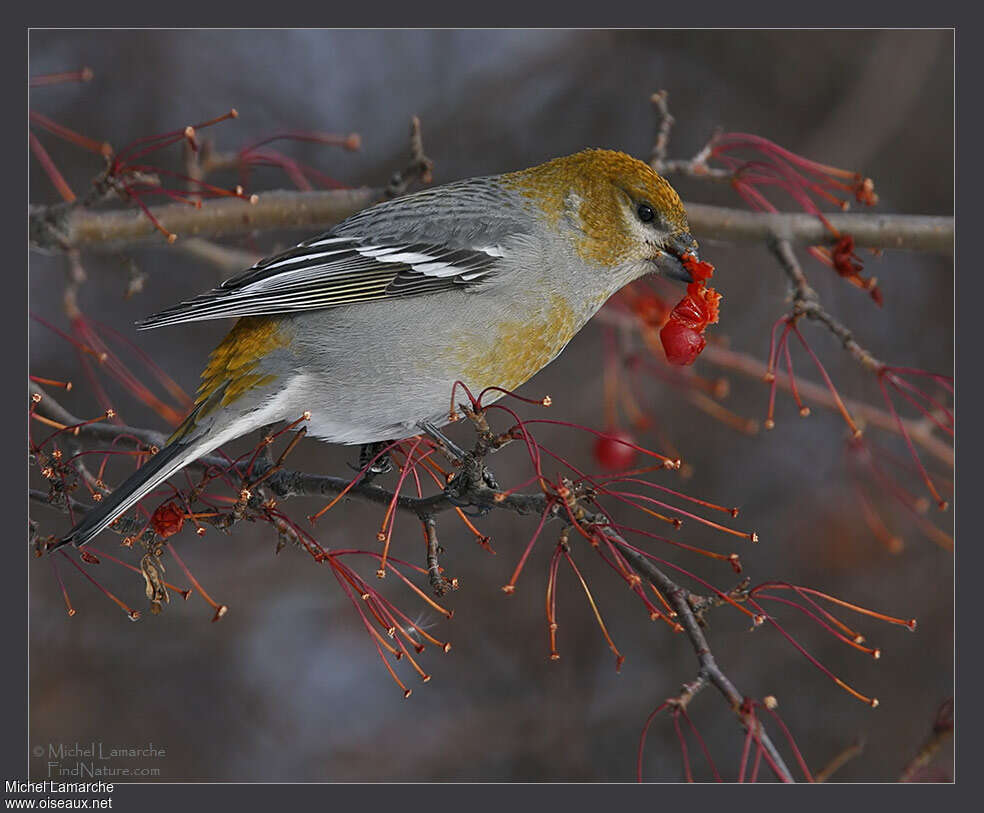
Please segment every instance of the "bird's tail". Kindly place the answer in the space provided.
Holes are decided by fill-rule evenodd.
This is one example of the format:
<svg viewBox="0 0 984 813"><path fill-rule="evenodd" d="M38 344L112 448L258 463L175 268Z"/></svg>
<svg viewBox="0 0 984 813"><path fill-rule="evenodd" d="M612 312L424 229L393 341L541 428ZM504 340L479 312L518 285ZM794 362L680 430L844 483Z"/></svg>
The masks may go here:
<svg viewBox="0 0 984 813"><path fill-rule="evenodd" d="M70 544L80 547L84 545L161 483L188 463L207 451L208 442L199 438L192 442L173 441L162 449L111 493L103 498L68 534L55 543L54 547Z"/></svg>
<svg viewBox="0 0 984 813"><path fill-rule="evenodd" d="M169 477L190 463L232 439L247 433L263 425L280 419L277 405L273 403L218 425L211 423L205 428L200 420L215 410L221 403L226 391L227 382L196 406L171 436L165 446L110 494L106 496L67 534L51 547L57 548L70 543L80 548Z"/></svg>

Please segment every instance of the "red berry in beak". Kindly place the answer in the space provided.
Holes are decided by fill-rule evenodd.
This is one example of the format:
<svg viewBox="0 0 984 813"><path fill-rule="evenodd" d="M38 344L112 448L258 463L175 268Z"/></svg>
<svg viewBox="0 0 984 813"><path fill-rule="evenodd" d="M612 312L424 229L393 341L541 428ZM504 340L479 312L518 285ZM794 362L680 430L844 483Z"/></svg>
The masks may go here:
<svg viewBox="0 0 984 813"><path fill-rule="evenodd" d="M673 365L686 366L692 364L704 348L706 344L704 336L698 331L678 321L671 319L660 331L660 339L668 361Z"/></svg>

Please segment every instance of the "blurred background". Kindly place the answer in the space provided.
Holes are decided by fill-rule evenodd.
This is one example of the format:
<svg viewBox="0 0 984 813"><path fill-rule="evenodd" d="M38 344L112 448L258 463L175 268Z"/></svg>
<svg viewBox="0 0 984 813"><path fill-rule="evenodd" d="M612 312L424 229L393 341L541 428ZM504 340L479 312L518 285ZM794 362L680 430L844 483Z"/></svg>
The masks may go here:
<svg viewBox="0 0 984 813"><path fill-rule="evenodd" d="M31 743L103 742L107 745L167 748L166 758L148 761L166 779L265 780L627 780L634 777L638 733L649 711L696 673L688 641L651 622L614 573L587 550L576 554L626 661L620 674L570 571L560 574L560 661L549 662L543 601L551 534L533 555L513 596L501 593L534 526L528 519L503 514L478 520L498 551L493 557L453 516L442 520L443 565L462 587L444 600L456 613L450 623L426 610L418 621L454 647L449 655L424 653L427 685L401 669L414 694L404 701L335 580L300 550L276 551L271 527L240 524L231 535L181 533L176 547L212 596L231 608L220 624L197 596L133 624L79 575L62 567L77 613L69 619L47 561L31 567ZM649 95L665 87L676 122L668 154L691 157L718 127L765 136L800 154L872 176L885 213L952 214L953 184L953 48L949 31L32 31L30 73L34 75L92 67L93 81L32 89L31 107L69 128L117 146L237 108L241 116L207 133L225 150L284 129L361 134L362 150L356 154L310 143L279 146L345 185L381 185L406 162L408 119L419 114L436 183L525 167L592 145L619 149L648 160L656 127ZM846 431L838 416L821 408L802 421L788 396L780 393L774 431L744 436L696 409L678 390L649 379L641 406L692 467L687 493L743 508L737 525L758 531L757 547L689 524L678 538L722 552L738 551L753 584L774 577L809 585L887 613L920 620L916 634L867 619L861 626L883 657L876 661L843 645L792 611L780 614L800 642L845 681L881 701L875 711L838 689L770 628L748 631L746 617L722 609L711 614L707 633L721 665L744 694L774 696L809 765L817 770L859 736L866 750L837 773L838 780L896 779L930 731L937 707L952 691L952 555L932 542L889 494L876 504L905 547L892 553L866 524L846 463ZM191 393L207 353L229 326L214 321L137 334L133 321L215 285L224 273L156 240L134 250L82 254L88 279L77 292L82 312L123 332ZM953 359L953 266L949 258L888 251L865 262L884 290L884 308L800 251L805 270L824 301L875 354L902 365L950 373ZM728 245L697 233L725 299L719 334L741 351L765 358L771 323L784 312L785 282L764 245ZM550 417L604 427L603 328L593 322L522 392L554 399ZM62 402L80 416L100 411L67 342L35 323L31 329L31 373L76 382ZM705 691L689 710L724 775L736 775L742 731L717 693ZM352 503L332 510L315 529L323 546L372 548L380 516L373 508ZM30 309L63 329L64 258L33 253L30 270ZM843 394L880 404L877 387L822 330L805 324L804 331ZM680 779L681 752L668 717L655 722L645 751L646 777ZM77 193L101 170L101 159L49 136L39 136ZM728 409L759 421L766 410L767 387L701 362L698 373L732 379ZM289 460L295 468L345 474L356 452L304 440ZM726 565L676 551L658 553L725 589L737 580ZM589 437L559 429L541 432L543 442L595 470ZM683 199L744 207L728 186L674 179ZM141 578L104 563L99 578L130 603L144 608ZM116 409L132 425L168 429L158 415L107 384ZM402 519L394 539L396 556L422 562L423 548L417 523ZM294 233L230 239L227 244L266 253L307 235ZM493 460L501 483L527 477L521 452L508 449ZM58 201L50 181L32 160L31 203ZM254 191L291 186L288 178L273 169L253 173ZM65 530L67 517L32 505L43 534ZM392 579L384 592L412 614L422 604ZM124 298L131 262L147 277L142 293ZM323 503L296 499L286 509L300 520ZM951 754L946 747L932 769L949 777ZM32 779L48 778L44 759L34 759ZM799 372L818 378L798 352ZM636 436L658 449L653 431ZM186 582L173 564L167 577ZM710 775L695 756L697 777ZM905 456L896 438L883 442Z"/></svg>

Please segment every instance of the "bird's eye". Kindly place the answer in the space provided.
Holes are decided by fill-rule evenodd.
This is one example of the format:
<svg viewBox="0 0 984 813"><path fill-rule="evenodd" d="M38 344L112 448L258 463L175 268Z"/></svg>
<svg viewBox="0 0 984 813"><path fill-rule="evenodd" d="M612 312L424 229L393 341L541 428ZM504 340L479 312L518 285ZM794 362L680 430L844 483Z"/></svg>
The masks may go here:
<svg viewBox="0 0 984 813"><path fill-rule="evenodd" d="M655 219L655 214L652 208L646 204L640 204L637 209L637 215L642 222L647 223L651 222Z"/></svg>

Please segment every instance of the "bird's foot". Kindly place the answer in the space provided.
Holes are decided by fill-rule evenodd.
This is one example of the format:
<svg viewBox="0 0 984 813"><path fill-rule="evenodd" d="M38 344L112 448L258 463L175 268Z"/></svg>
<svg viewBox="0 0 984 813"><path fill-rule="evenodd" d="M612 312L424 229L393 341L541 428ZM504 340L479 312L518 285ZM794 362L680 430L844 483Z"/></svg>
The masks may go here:
<svg viewBox="0 0 984 813"><path fill-rule="evenodd" d="M488 467L482 466L482 478L484 483L491 489L497 491L501 489L494 474Z"/></svg>
<svg viewBox="0 0 984 813"><path fill-rule="evenodd" d="M358 467L349 465L357 471L363 472L358 485L368 484L378 476L390 472L393 467L389 453L381 451L391 445L391 440L364 444L360 447Z"/></svg>

